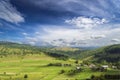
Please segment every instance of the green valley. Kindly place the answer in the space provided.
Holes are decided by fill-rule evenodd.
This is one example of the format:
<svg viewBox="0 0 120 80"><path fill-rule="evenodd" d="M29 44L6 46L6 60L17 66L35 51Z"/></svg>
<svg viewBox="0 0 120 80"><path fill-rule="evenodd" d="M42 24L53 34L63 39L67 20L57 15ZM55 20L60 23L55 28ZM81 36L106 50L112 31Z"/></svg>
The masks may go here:
<svg viewBox="0 0 120 80"><path fill-rule="evenodd" d="M108 74L111 75L119 75L120 71L120 59L119 61L120 53L120 45L115 45L104 47L98 49L92 50L86 50L78 48L66 48L46 47L42 47L32 46L24 44L13 43L9 42L0 42L0 80L98 80L97 78L99 78L99 76L104 76L105 74L105 78L104 79L98 79L100 80L108 80L110 79L105 79ZM108 69L104 69L104 65L110 66L106 68ZM95 79L90 79L90 78L94 78ZM109 56L106 55L110 54L109 55Z"/></svg>

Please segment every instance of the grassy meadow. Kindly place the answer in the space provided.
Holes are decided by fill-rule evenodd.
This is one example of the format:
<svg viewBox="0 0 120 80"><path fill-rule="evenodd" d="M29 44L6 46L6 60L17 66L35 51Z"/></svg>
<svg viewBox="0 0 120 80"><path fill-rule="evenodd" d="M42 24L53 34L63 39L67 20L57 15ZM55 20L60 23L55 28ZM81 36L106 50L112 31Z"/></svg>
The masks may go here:
<svg viewBox="0 0 120 80"><path fill-rule="evenodd" d="M106 74L113 74L118 75L120 74L119 59L120 45L116 45L105 47L99 49L93 50L85 50L87 51L77 48L49 48L39 47L21 44L14 43L8 42L1 42L0 45L0 80L85 80L90 79L92 75L96 76L100 76ZM95 69L95 71L90 68L91 63L92 64L95 65L97 69L100 68L101 68L102 65L107 64L105 65L114 66L118 68L116 69L114 69L110 67L106 70L108 71L101 71L101 69L98 70ZM105 57L103 60L103 56L109 55L113 55L111 54L115 54L119 56L111 56ZM107 61L102 61L105 60ZM93 79L96 80L98 79ZM102 79L105 80L107 79Z"/></svg>
<svg viewBox="0 0 120 80"><path fill-rule="evenodd" d="M4 57L0 58L0 80L84 80L94 74L95 75L99 75L105 73L103 72L92 72L89 68L85 67L87 68L85 70L81 72L71 76L72 75L68 75L69 71L70 70L75 68L76 64L74 62L76 61L71 59L65 61L63 60L58 60L52 57L46 55L42 53L40 54L30 54L20 57L22 56L14 55L9 55L6 57ZM61 64L69 63L73 65L69 67L70 66L65 67L63 66L59 67L61 66L48 66L46 65L50 63L63 63ZM62 74L60 74L61 69L66 71ZM25 78L25 75L27 75L27 78ZM108 71L109 74L109 71L113 71L111 70ZM115 73L117 72L116 70Z"/></svg>

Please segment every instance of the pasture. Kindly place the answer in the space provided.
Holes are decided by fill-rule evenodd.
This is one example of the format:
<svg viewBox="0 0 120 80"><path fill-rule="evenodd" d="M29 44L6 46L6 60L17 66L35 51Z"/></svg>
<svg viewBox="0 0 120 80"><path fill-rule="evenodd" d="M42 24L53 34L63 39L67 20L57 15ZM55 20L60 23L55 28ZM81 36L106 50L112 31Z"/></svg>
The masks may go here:
<svg viewBox="0 0 120 80"><path fill-rule="evenodd" d="M0 80L84 80L94 74L95 75L99 75L105 73L103 72L92 72L90 69L86 68L85 69L85 70L81 72L74 75L68 75L68 74L70 70L75 68L76 67L75 60L71 59L67 60L67 61L55 59L55 58L48 56L43 53L39 54L28 54L24 56L13 55L9 55L5 57L1 57L0 60ZM46 66L50 63L53 63L72 64L72 66ZM64 70L65 72L61 74L60 73L61 70ZM112 71L111 73L113 73L113 72L111 69L110 71ZM118 71L114 71L115 73ZM109 71L107 72L109 73Z"/></svg>

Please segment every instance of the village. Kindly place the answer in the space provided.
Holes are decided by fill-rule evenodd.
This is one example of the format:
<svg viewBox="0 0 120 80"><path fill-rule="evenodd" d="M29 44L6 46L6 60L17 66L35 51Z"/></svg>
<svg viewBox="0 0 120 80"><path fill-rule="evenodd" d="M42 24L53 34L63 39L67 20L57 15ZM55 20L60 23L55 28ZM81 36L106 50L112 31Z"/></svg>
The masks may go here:
<svg viewBox="0 0 120 80"><path fill-rule="evenodd" d="M113 69L114 70L118 70L120 68L119 64L118 66L114 65L106 64L107 65L103 64L105 65L100 64L88 63L78 63L80 62L76 60L75 63L76 64L72 64L64 63L65 64L59 63L51 63L47 64L47 66L51 66L62 67L70 67L74 68L67 72L71 73L72 71L73 75L75 73L83 72L89 69L90 70L94 72L94 71L97 72L107 72L109 70ZM66 71L62 70L61 71L60 73L64 73Z"/></svg>

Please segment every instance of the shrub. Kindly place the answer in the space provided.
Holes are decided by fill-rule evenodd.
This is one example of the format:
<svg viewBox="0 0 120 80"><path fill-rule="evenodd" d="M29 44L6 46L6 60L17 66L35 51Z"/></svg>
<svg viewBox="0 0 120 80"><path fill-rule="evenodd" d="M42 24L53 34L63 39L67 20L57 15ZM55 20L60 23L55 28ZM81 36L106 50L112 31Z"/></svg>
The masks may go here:
<svg viewBox="0 0 120 80"><path fill-rule="evenodd" d="M50 63L46 66L62 66L62 64L60 63Z"/></svg>
<svg viewBox="0 0 120 80"><path fill-rule="evenodd" d="M6 75L6 72L2 73L5 75Z"/></svg>
<svg viewBox="0 0 120 80"><path fill-rule="evenodd" d="M25 73L24 78L28 78L28 75L26 74Z"/></svg>
<svg viewBox="0 0 120 80"><path fill-rule="evenodd" d="M92 74L91 79L94 79L96 77L93 75Z"/></svg>
<svg viewBox="0 0 120 80"><path fill-rule="evenodd" d="M65 73L65 70L61 70L60 73L61 74Z"/></svg>
<svg viewBox="0 0 120 80"><path fill-rule="evenodd" d="M79 62L80 61L76 60L75 63L78 64Z"/></svg>

